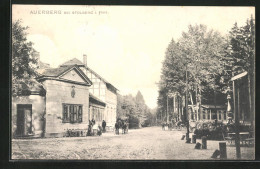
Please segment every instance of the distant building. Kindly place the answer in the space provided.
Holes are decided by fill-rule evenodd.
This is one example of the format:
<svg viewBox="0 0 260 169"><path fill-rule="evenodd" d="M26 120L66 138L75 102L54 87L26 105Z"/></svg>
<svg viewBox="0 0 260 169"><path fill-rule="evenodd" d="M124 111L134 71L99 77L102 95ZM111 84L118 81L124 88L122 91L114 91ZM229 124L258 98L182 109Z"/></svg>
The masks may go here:
<svg viewBox="0 0 260 169"><path fill-rule="evenodd" d="M217 120L223 122L223 123L227 123L227 111L226 105L207 105L203 104L205 105L201 105L202 112L201 114L197 113L198 107L196 109L195 105L188 105L188 119L191 121L213 121Z"/></svg>

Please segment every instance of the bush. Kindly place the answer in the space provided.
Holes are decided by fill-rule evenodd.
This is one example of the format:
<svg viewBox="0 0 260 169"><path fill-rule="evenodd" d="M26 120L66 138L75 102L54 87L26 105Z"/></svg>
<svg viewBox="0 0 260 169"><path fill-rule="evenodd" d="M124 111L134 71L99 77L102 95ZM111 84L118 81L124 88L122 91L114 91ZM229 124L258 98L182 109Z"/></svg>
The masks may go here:
<svg viewBox="0 0 260 169"><path fill-rule="evenodd" d="M196 134L196 136L199 140L202 136L206 136L208 138L206 139L213 140L222 140L223 138L223 131L221 127L217 127L215 130L203 129L195 129L194 134Z"/></svg>
<svg viewBox="0 0 260 169"><path fill-rule="evenodd" d="M137 117L133 116L129 116L129 126L130 130L132 128L139 128L139 119Z"/></svg>

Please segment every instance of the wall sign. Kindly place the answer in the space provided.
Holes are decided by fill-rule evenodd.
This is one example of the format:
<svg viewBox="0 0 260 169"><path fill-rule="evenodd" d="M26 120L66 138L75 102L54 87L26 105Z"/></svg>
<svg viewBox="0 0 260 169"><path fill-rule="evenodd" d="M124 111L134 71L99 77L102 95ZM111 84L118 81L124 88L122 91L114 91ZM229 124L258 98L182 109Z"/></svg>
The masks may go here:
<svg viewBox="0 0 260 169"><path fill-rule="evenodd" d="M75 96L75 86L72 86L71 95L72 98L76 97Z"/></svg>

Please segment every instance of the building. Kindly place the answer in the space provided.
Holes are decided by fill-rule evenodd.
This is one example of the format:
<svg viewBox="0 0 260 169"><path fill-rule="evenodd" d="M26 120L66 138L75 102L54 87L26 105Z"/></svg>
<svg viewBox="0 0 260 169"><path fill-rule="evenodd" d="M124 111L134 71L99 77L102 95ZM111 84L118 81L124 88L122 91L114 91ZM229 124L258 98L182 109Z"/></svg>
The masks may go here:
<svg viewBox="0 0 260 169"><path fill-rule="evenodd" d="M24 137L28 136L33 137L62 137L67 130L75 129L86 130L88 126L89 114L89 87L92 83L86 75L81 70L77 65L72 65L68 66L64 66L57 68L40 69L38 71L40 75L35 83L34 87L24 87L27 92L23 92L20 96L13 98L12 115L13 113L12 126L14 137ZM42 92L43 90L47 92Z"/></svg>
<svg viewBox="0 0 260 169"><path fill-rule="evenodd" d="M86 131L90 120L94 119L96 123L101 125L103 119L107 122L108 129L112 129L116 121L117 94L117 90L114 86L77 59L72 59L56 68L51 68L47 65L45 65L38 70L39 75L33 83L29 86L24 83L20 84L21 91L18 96L12 98L12 131L13 137L63 137L68 130L77 130Z"/></svg>
<svg viewBox="0 0 260 169"><path fill-rule="evenodd" d="M233 116L235 120L237 118L240 124L254 127L255 119L255 114L254 110L255 106L254 93L256 91L252 91L252 87L251 89L250 86L250 82L248 72L243 72L231 78L231 80L233 83ZM254 85L255 84L251 84L252 85Z"/></svg>
<svg viewBox="0 0 260 169"><path fill-rule="evenodd" d="M13 97L12 98L12 136L13 138L22 137L43 137L44 135L45 121L45 112L46 104L45 99L46 92L42 85L35 80L29 85L24 84L26 83L21 83L19 87L20 89L17 96Z"/></svg>
<svg viewBox="0 0 260 169"><path fill-rule="evenodd" d="M217 120L223 122L223 123L227 123L227 109L225 105L207 105L203 104L205 105L201 105L202 112L201 114L197 113L198 107L197 108L193 105L188 105L188 119L192 121L213 121Z"/></svg>
<svg viewBox="0 0 260 169"><path fill-rule="evenodd" d="M101 124L102 120L106 121L108 127L113 127L116 121L117 101L117 95L118 89L115 87L101 76L98 74L87 65L87 56L83 54L83 62L75 58L72 59L62 64L61 66L77 65L86 76L92 81L92 85L90 86L89 87L90 98L96 98L97 102L95 103L100 103L99 105L95 104L94 103L90 105L89 110L90 114L90 118L93 118L96 122Z"/></svg>

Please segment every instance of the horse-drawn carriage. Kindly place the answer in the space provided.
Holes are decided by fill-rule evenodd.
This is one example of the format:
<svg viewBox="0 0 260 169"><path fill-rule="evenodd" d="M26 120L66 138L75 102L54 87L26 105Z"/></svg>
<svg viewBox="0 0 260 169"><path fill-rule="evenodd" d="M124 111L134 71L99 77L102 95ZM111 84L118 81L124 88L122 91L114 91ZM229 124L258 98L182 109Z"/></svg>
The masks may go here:
<svg viewBox="0 0 260 169"><path fill-rule="evenodd" d="M128 132L128 127L129 125L126 119L124 122L124 120L120 120L119 118L115 124L115 134L119 135L120 131L119 133L120 128L122 130L122 134L127 134Z"/></svg>

